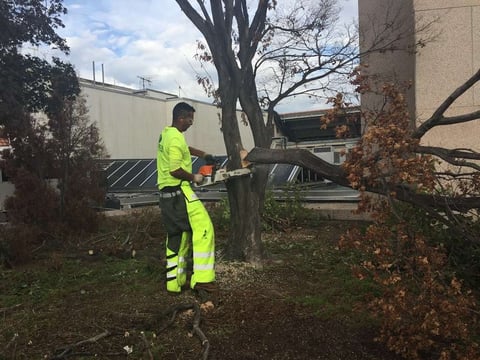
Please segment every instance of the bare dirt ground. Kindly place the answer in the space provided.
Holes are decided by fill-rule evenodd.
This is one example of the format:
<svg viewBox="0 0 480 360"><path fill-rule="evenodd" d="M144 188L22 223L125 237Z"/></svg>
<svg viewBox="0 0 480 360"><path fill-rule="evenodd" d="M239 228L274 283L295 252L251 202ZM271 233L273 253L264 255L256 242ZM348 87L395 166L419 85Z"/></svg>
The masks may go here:
<svg viewBox="0 0 480 360"><path fill-rule="evenodd" d="M256 269L247 264L227 262L219 257L217 263L218 291L212 301L201 305L199 327L208 341L203 343L191 327L196 318L193 309L181 310L176 315L168 310L203 303L190 289L177 296L169 296L164 289L163 255L164 235L161 230L136 224L136 233L126 231L127 227L77 243L73 242L55 249L45 249L39 252L34 262L19 268L2 270L0 290L4 304L0 304L2 321L0 328L0 359L200 359L208 354L208 359L300 359L391 360L399 359L374 340L378 330L376 323L364 314L363 305L369 295L361 285L350 281L342 258L335 254L335 243L340 235L350 224L346 222L324 221L311 228L293 228L286 232L265 232L265 242L269 259L263 269ZM225 234L217 232L217 241L220 252Z"/></svg>

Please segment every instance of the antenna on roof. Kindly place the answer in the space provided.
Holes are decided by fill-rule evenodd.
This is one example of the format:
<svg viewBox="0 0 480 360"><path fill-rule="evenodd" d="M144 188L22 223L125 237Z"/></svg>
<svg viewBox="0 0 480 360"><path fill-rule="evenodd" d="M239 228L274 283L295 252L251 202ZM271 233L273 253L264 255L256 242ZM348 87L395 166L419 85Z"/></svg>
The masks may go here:
<svg viewBox="0 0 480 360"><path fill-rule="evenodd" d="M105 83L105 74L104 69L104 65L102 62L101 66L102 72L102 84L104 87Z"/></svg>
<svg viewBox="0 0 480 360"><path fill-rule="evenodd" d="M178 96L180 99L181 95L181 91L183 91L183 90L180 84L175 80L175 81L178 86Z"/></svg>
<svg viewBox="0 0 480 360"><path fill-rule="evenodd" d="M142 76L137 76L142 82L142 89L145 90L146 90L145 82L146 83L148 83L148 85L151 85L151 81L152 82L150 77Z"/></svg>

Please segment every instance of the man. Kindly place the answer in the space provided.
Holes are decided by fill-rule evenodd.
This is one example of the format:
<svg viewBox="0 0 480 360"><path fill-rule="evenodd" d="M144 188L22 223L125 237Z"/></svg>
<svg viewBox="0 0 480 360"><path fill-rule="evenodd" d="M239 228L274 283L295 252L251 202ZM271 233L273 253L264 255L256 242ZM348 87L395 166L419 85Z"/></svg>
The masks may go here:
<svg viewBox="0 0 480 360"><path fill-rule="evenodd" d="M192 125L195 111L193 107L184 102L180 102L173 109L173 119L172 126L167 126L162 132L159 139L157 154L158 187L160 191L159 205L167 232L166 257L167 261L166 288L170 293L179 293L187 281L186 266L186 259L191 241L193 252L193 271L190 281L190 287L195 290L202 291L212 290L215 279L215 272L214 268L215 258L214 228L207 211L190 186L190 182L201 183L204 177L200 174L192 174L192 168L191 155L204 158L211 161L212 156L187 145L183 133Z"/></svg>

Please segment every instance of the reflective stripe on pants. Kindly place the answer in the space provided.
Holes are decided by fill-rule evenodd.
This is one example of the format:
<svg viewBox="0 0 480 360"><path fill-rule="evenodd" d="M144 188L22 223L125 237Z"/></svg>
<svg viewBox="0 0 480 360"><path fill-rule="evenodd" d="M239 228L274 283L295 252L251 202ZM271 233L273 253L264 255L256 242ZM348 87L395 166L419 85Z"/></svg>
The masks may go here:
<svg viewBox="0 0 480 360"><path fill-rule="evenodd" d="M190 239L190 235L187 231L182 234L179 250L177 254L168 247L168 239L167 237L166 256L167 263L166 266L166 286L168 291L173 292L180 292L183 285L185 285L187 276L187 265L186 258L188 254Z"/></svg>
<svg viewBox="0 0 480 360"><path fill-rule="evenodd" d="M196 283L207 283L215 281L215 253L214 230L209 214L190 186L191 185L182 185L182 190L185 194L187 211L192 233L193 265L193 272L190 283L192 289Z"/></svg>

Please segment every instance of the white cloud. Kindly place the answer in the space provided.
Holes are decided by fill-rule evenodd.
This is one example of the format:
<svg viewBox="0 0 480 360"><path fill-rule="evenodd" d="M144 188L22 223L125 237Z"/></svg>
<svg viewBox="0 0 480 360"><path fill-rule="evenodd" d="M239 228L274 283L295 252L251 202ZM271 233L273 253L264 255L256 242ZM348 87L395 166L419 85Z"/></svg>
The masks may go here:
<svg viewBox="0 0 480 360"><path fill-rule="evenodd" d="M103 63L105 80L110 83L138 88L142 86L139 76L151 79L151 88L201 100L207 100L202 88L197 84L196 73L205 74L194 57L198 40L202 40L202 36L180 9L175 1L137 0L133 2L129 0L64 0L68 13L63 19L65 26L59 33L66 38L71 51L68 59L75 67L80 76L89 79L93 79L93 62L95 62L96 73L95 77L97 81L101 81L101 67ZM350 22L356 16L357 0L342 0L346 22ZM215 70L210 67L209 71L211 75L215 75ZM287 107L296 105L290 102Z"/></svg>

